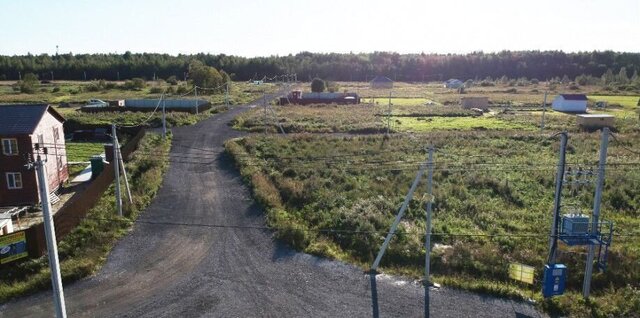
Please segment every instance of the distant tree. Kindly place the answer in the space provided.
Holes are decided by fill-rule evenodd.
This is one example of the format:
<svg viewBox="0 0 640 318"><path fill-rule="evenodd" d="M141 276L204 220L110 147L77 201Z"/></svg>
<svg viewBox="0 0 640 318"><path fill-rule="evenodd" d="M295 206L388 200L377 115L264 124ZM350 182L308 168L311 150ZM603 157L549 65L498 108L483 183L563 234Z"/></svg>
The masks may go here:
<svg viewBox="0 0 640 318"><path fill-rule="evenodd" d="M31 73L26 73L28 74L25 74L22 80L17 82L17 87L18 85L20 93L25 93L30 94L35 92L39 86L39 82L38 78L35 74Z"/></svg>
<svg viewBox="0 0 640 318"><path fill-rule="evenodd" d="M603 85L607 85L613 82L614 80L614 76L613 72L610 68L601 76L601 80Z"/></svg>
<svg viewBox="0 0 640 318"><path fill-rule="evenodd" d="M621 67L619 73L616 78L616 81L621 84L625 84L629 83L629 79L626 71L626 67Z"/></svg>
<svg viewBox="0 0 640 318"><path fill-rule="evenodd" d="M631 78L629 79L633 82L634 82L638 81L639 77L638 76L638 71L636 70L634 70L634 72Z"/></svg>
<svg viewBox="0 0 640 318"><path fill-rule="evenodd" d="M319 78L315 78L312 80L311 87L311 91L314 92L324 92L326 88L325 81Z"/></svg>
<svg viewBox="0 0 640 318"><path fill-rule="evenodd" d="M225 88L221 86L225 83L224 78L218 70L213 67L208 66L197 60L195 60L190 63L189 68L189 75L192 81L193 85L203 88L208 88L211 90L201 91L205 94L209 93L221 92Z"/></svg>

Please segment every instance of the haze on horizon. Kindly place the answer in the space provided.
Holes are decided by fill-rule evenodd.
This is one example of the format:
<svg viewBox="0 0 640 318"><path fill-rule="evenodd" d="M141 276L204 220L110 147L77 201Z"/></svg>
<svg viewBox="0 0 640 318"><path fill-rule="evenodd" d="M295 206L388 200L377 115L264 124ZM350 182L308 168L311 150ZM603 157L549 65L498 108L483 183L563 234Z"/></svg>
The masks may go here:
<svg viewBox="0 0 640 318"><path fill-rule="evenodd" d="M0 0L0 55L55 54L57 44L61 53L122 53L126 51L178 54L206 53L248 56L286 55L303 51L344 53L351 52L393 51L400 53L464 53L476 51L492 52L504 50L562 50L566 52L605 50L640 53L640 0L566 0L514 1L496 0L474 1L381 0L355 1L328 0L321 2L287 0L255 1L246 0L220 1L193 0L189 1L87 1L67 0L55 1L35 0L27 2Z"/></svg>

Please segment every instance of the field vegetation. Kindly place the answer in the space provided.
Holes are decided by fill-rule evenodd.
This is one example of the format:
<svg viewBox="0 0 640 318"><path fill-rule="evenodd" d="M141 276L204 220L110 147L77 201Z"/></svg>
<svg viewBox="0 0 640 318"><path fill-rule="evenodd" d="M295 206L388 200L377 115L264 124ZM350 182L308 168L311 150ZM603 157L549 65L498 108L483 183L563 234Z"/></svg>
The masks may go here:
<svg viewBox="0 0 640 318"><path fill-rule="evenodd" d="M519 85L495 81L470 87L464 94L433 84L394 83L389 117L389 91L370 90L367 83L338 83L346 91L356 91L365 97L361 105L273 106L276 116L268 114L266 125L268 132L278 133L276 121L289 133L306 133L283 136L255 135L226 142L227 151L235 158L243 176L251 185L256 199L265 206L267 223L276 230L277 236L301 251L358 264L365 270L370 266L421 162L425 161L425 148L429 143L438 147L434 180L434 253L431 261L435 279L445 285L516 298L532 298L549 313L576 316L631 316L640 311L640 203L638 155L627 150L640 148L640 121L635 117L617 115L615 131L622 143L611 141L602 207L603 218L614 222L617 235L609 254L607 271L594 275L592 299L584 302L581 295L585 248L562 246L559 260L570 268L567 295L543 301L540 292L542 266L546 261L554 191L554 180L559 142L548 135L567 130L571 135L567 161L572 168L596 169L600 134L579 131L574 116L545 109L545 132L540 132L543 92L549 89L548 104L557 92L565 92L571 84L538 82ZM385 271L420 278L425 254L424 187L419 187L382 263ZM577 189L564 189L563 213L590 214L594 190L591 184ZM582 91L590 95L590 109L597 99L621 103L602 111L636 111L637 96L598 95L598 85ZM265 127L264 109L258 107L235 118L234 128L263 133ZM515 283L508 278L508 265L515 262L536 267L536 282L532 287ZM477 96L489 96L491 111L480 114L456 106L461 96ZM392 134L384 136L388 124Z"/></svg>
<svg viewBox="0 0 640 318"><path fill-rule="evenodd" d="M538 133L526 132L514 134L495 131L471 132L436 131L419 135L375 136L343 136L295 135L284 138L255 136L229 141L226 146L237 161L243 176L251 183L256 199L266 207L268 224L277 230L277 235L298 249L314 254L356 263L366 269L371 263L418 169L418 163L425 160L425 145L432 144L439 148L434 178L434 241L437 245L432 258L432 268L437 280L448 285L508 296L541 299L539 292L542 266L546 257L553 199L555 166L557 162L558 142ZM570 267L569 295L541 303L547 310L570 315L621 316L640 311L640 253L639 228L640 194L636 186L640 180L640 171L627 164L637 162L637 157L614 143L610 149L602 217L615 223L616 233L631 235L614 237L607 272L595 274L593 288L595 297L588 306L580 300L584 249L562 248L559 260ZM424 189L422 185L414 196L405 217L382 262L383 270L420 277L424 258ZM572 134L567 161L576 167L594 168L597 162L598 133ZM593 187L585 187L570 194L565 190L565 213L579 211L587 214L593 202ZM513 261L535 266L538 283L531 287L514 284L508 278L507 267ZM619 137L631 142L627 147L639 147L638 134Z"/></svg>

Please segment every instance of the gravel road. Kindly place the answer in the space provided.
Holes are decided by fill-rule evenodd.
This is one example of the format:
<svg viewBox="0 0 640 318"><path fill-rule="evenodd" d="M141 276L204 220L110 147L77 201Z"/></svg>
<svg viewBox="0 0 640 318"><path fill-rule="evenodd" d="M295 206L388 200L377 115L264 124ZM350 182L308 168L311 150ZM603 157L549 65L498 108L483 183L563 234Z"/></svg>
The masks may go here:
<svg viewBox="0 0 640 318"><path fill-rule="evenodd" d="M243 134L228 127L228 121L252 105L244 105L191 126L175 128L170 166L159 194L139 219L163 224L136 223L132 231L115 246L103 268L94 276L65 286L68 317L372 317L422 317L424 309L424 289L414 282L381 275L374 282L358 268L344 263L326 260L298 252L274 240L271 232L263 229L240 229L199 226L168 225L172 223L212 224L265 226L262 210L253 200L232 162L224 153L223 141ZM522 303L443 288L431 292L431 312L433 317L539 317L532 306ZM0 306L0 317L45 317L53 315L51 291L15 300Z"/></svg>

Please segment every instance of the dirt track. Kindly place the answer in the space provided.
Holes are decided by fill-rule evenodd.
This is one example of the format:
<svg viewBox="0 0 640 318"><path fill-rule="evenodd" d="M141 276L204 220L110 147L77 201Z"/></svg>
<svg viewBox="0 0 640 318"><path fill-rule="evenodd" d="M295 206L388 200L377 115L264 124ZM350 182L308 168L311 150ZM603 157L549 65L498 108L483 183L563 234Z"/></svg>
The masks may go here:
<svg viewBox="0 0 640 318"><path fill-rule="evenodd" d="M325 260L294 251L273 239L271 232L259 229L216 228L204 226L165 225L137 223L132 231L116 245L102 270L96 275L65 287L68 317L88 316L97 317L209 317L372 317L378 312L380 317L422 317L424 308L424 289L415 283L379 275L374 286L362 270L343 263ZM261 208L255 204L233 164L223 151L223 141L243 134L233 130L226 124L237 114L250 108L242 106L192 126L175 128L170 168L165 177L164 183L155 200L141 216L139 220L169 223L244 225L265 226ZM446 289L431 292L431 312L433 317L539 317L534 309L525 304ZM0 306L0 317L40 317L53 315L51 292L45 292Z"/></svg>

